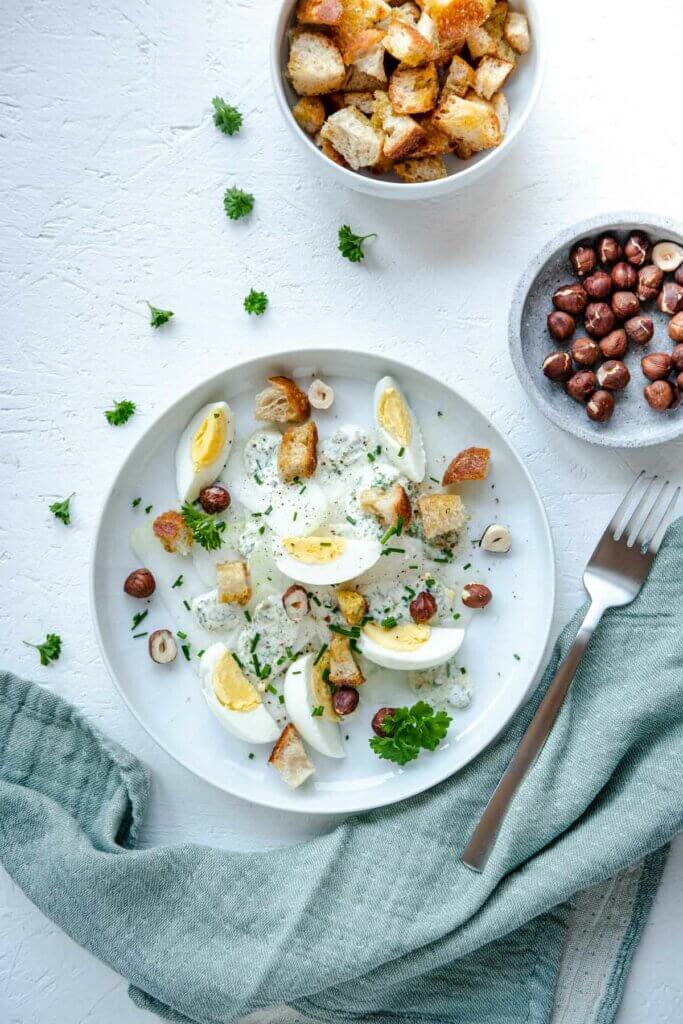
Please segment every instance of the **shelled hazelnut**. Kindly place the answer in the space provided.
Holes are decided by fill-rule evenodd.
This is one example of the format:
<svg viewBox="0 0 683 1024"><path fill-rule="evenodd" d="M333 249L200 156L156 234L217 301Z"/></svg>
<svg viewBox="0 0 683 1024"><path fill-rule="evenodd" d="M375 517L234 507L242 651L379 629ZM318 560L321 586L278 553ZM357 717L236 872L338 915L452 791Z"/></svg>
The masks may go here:
<svg viewBox="0 0 683 1024"><path fill-rule="evenodd" d="M582 285L578 283L561 286L554 294L552 298L553 303L556 309L569 314L575 315L584 311L588 301L588 296Z"/></svg>
<svg viewBox="0 0 683 1024"><path fill-rule="evenodd" d="M567 382L565 386L568 395L578 402L586 402L596 388L596 375L590 370L582 370L572 376Z"/></svg>
<svg viewBox="0 0 683 1024"><path fill-rule="evenodd" d="M642 267L638 272L636 290L636 295L641 302L648 302L656 299L663 282L663 271L651 263Z"/></svg>
<svg viewBox="0 0 683 1024"><path fill-rule="evenodd" d="M624 325L624 329L628 339L636 344L645 345L651 341L654 333L654 326L653 322L650 318L638 315L628 319Z"/></svg>
<svg viewBox="0 0 683 1024"><path fill-rule="evenodd" d="M683 286L683 266L681 266L674 272L674 281L678 284Z"/></svg>
<svg viewBox="0 0 683 1024"><path fill-rule="evenodd" d="M671 339L676 342L683 342L683 312L679 312L674 315L668 325L668 334Z"/></svg>
<svg viewBox="0 0 683 1024"><path fill-rule="evenodd" d="M624 329L619 328L611 332L599 342L599 347L602 355L607 359L621 359L626 353L628 349L628 337Z"/></svg>
<svg viewBox="0 0 683 1024"><path fill-rule="evenodd" d="M597 381L600 387L612 391L617 390L621 390L627 386L630 380L630 372L624 363L619 360L608 360L599 367L597 373Z"/></svg>
<svg viewBox="0 0 683 1024"><path fill-rule="evenodd" d="M611 279L614 287L619 290L630 290L636 287L638 282L638 273L635 268L628 263L624 262L619 262L613 268L611 274Z"/></svg>
<svg viewBox="0 0 683 1024"><path fill-rule="evenodd" d="M544 375L550 380L555 382L566 381L571 377L573 372L571 359L569 353L562 351L557 351L548 355L544 361L542 367Z"/></svg>
<svg viewBox="0 0 683 1024"><path fill-rule="evenodd" d="M608 264L615 263L621 259L622 253L622 248L617 240L614 236L606 235L600 238L596 245L596 254L600 262L604 264Z"/></svg>
<svg viewBox="0 0 683 1024"><path fill-rule="evenodd" d="M593 340L586 338L577 338L572 343L570 349L571 357L578 366L586 368L591 367L597 362L600 356L600 350L598 344Z"/></svg>
<svg viewBox="0 0 683 1024"><path fill-rule="evenodd" d="M584 321L586 332L593 337L599 339L604 337L612 331L615 325L615 318L610 306L603 302L594 302L587 305L585 312Z"/></svg>
<svg viewBox="0 0 683 1024"><path fill-rule="evenodd" d="M615 406L614 396L608 391L600 389L596 391L590 398L587 404L586 410L589 418L597 422L605 422L611 418L613 414Z"/></svg>
<svg viewBox="0 0 683 1024"><path fill-rule="evenodd" d="M676 379L676 383L679 390L679 392L683 393L683 372L679 373Z"/></svg>
<svg viewBox="0 0 683 1024"><path fill-rule="evenodd" d="M640 304L636 296L633 292L625 291L620 291L613 294L611 300L611 307L612 311L617 318L621 320L625 320L635 316L640 312Z"/></svg>
<svg viewBox="0 0 683 1024"><path fill-rule="evenodd" d="M683 310L683 287L675 282L665 282L661 290L657 299L657 306L660 311L669 314L675 314Z"/></svg>
<svg viewBox="0 0 683 1024"><path fill-rule="evenodd" d="M493 596L491 590L485 585L477 583L472 583L465 585L461 597L462 602L466 607L474 609L480 609L486 607L490 602Z"/></svg>
<svg viewBox="0 0 683 1024"><path fill-rule="evenodd" d="M602 270L595 270L584 280L583 287L588 296L595 299L603 299L610 295L612 288L612 280L609 274Z"/></svg>
<svg viewBox="0 0 683 1024"><path fill-rule="evenodd" d="M683 344L677 344L671 354L672 362L675 369L679 372L683 372Z"/></svg>
<svg viewBox="0 0 683 1024"><path fill-rule="evenodd" d="M662 380L670 375L673 365L671 356L666 353L657 352L659 353L651 353L641 359L641 367L644 374L650 381Z"/></svg>
<svg viewBox="0 0 683 1024"><path fill-rule="evenodd" d="M231 497L227 489L217 484L202 488L200 492L199 497L199 501L202 508L207 514L215 514L225 511L230 505L231 501Z"/></svg>
<svg viewBox="0 0 683 1024"><path fill-rule="evenodd" d="M645 397L649 405L656 411L666 411L673 404L675 397L674 389L668 381L664 380L657 380L645 386L644 391Z"/></svg>
<svg viewBox="0 0 683 1024"><path fill-rule="evenodd" d="M149 597L154 593L156 586L155 580L153 574L146 568L140 568L133 571L129 574L124 582L123 589L126 594L137 599L145 599Z"/></svg>
<svg viewBox="0 0 683 1024"><path fill-rule="evenodd" d="M624 246L624 255L627 261L633 265L639 267L648 262L652 251L652 245L648 235L641 231L633 231Z"/></svg>
<svg viewBox="0 0 683 1024"><path fill-rule="evenodd" d="M570 261L577 275L581 277L590 273L596 265L597 261L597 257L594 249L585 244L579 244L572 249L570 256Z"/></svg>
<svg viewBox="0 0 683 1024"><path fill-rule="evenodd" d="M554 339L560 341L565 341L569 339L575 330L575 320L570 314L560 311L556 311L548 315L547 324L549 332Z"/></svg>
<svg viewBox="0 0 683 1024"><path fill-rule="evenodd" d="M664 272L675 272L683 263L683 247L674 242L668 241L663 241L656 244L652 251L652 262Z"/></svg>

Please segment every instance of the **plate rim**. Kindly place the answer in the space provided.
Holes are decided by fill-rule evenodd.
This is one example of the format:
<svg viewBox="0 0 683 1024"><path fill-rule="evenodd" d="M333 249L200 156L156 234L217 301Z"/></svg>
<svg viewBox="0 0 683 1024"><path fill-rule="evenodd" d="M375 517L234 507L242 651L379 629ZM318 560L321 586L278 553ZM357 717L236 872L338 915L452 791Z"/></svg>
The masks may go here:
<svg viewBox="0 0 683 1024"><path fill-rule="evenodd" d="M109 675L124 704L147 735L173 760L196 778L229 796L257 805L282 812L313 815L354 814L392 805L425 792L461 771L493 743L534 691L540 679L552 646L552 629L557 593L557 573L554 543L545 505L534 479L516 448L497 426L490 416L479 409L454 386L401 359L352 347L339 348L335 346L327 348L308 347L267 352L252 358L241 360L207 376L163 406L135 441L118 467L100 505L90 550L89 581L89 602L91 618L100 654ZM543 646L530 668L528 681L495 731L477 744L466 761L453 770L447 766L425 785L419 777L401 793L377 799L382 787L373 787L367 790L361 803L343 809L285 805L258 791L252 795L246 795L219 783L194 769L160 737L139 715L118 679L108 655L95 597L97 566L97 554L105 527L107 509L122 477L162 418L177 406L218 382L228 372L255 370L259 365L309 363L318 365L335 358L336 353L357 355L361 360L369 356L386 364L388 373L400 375L405 370L444 387L458 399L485 419L489 427L510 451L527 482L540 512L544 538L550 556L549 575L550 599L543 628ZM357 799L358 790L351 793Z"/></svg>

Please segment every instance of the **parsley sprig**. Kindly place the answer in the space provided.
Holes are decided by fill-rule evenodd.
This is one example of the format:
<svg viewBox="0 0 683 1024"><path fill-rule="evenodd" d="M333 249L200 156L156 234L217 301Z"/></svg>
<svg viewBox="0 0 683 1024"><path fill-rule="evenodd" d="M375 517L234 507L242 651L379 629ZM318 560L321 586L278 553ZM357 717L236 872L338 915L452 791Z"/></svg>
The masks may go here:
<svg viewBox="0 0 683 1024"><path fill-rule="evenodd" d="M254 206L255 200L254 196L235 187L227 189L224 196L224 208L227 216L232 220L238 220L248 215L252 210Z"/></svg>
<svg viewBox="0 0 683 1024"><path fill-rule="evenodd" d="M222 535L226 526L225 521L217 521L216 514L208 514L189 503L184 503L181 509L184 522L191 531L195 542L208 551L219 549L223 543Z"/></svg>
<svg viewBox="0 0 683 1024"><path fill-rule="evenodd" d="M380 758L393 761L399 765L404 765L418 757L422 748L432 752L445 737L452 719L445 711L435 712L433 708L422 700L410 707L396 708L392 714L385 716L382 721L382 729L385 735L381 737L377 736L369 740L370 747Z"/></svg>
<svg viewBox="0 0 683 1024"><path fill-rule="evenodd" d="M376 232L363 236L355 234L348 225L343 225L339 230L338 234L339 242L338 247L341 254L351 262L357 263L364 259L365 254L363 250L363 244L365 240L377 236Z"/></svg>
<svg viewBox="0 0 683 1024"><path fill-rule="evenodd" d="M268 304L268 298L265 292L256 291L252 288L244 300L244 307L247 313L261 316L265 311Z"/></svg>
<svg viewBox="0 0 683 1024"><path fill-rule="evenodd" d="M60 657L61 651L61 637L56 634L48 633L45 641L41 644L35 644L23 641L25 645L35 648L39 652L41 665L46 666Z"/></svg>
<svg viewBox="0 0 683 1024"><path fill-rule="evenodd" d="M76 492L74 492L61 502L55 502L49 505L49 511L52 512L55 517L60 520L66 525L70 525L71 519L70 506L70 502Z"/></svg>
<svg viewBox="0 0 683 1024"><path fill-rule="evenodd" d="M225 102L223 98L217 96L212 99L212 103L214 110L214 123L223 133L231 136L239 132L243 121L242 114L233 106Z"/></svg>
<svg viewBox="0 0 683 1024"><path fill-rule="evenodd" d="M147 301L150 312L150 325L154 328L158 328L170 320L174 316L174 312L156 307Z"/></svg>
<svg viewBox="0 0 683 1024"><path fill-rule="evenodd" d="M123 400L121 401L114 401L114 408L105 411L104 414L107 420L110 425L117 426L125 424L135 412L136 408L136 403L129 400Z"/></svg>

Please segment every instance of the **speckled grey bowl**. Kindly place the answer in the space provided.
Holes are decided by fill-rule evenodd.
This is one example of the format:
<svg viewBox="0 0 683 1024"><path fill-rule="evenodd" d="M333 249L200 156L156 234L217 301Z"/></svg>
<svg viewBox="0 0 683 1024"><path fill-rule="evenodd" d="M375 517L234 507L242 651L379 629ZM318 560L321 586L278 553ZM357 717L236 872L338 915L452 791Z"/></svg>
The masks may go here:
<svg viewBox="0 0 683 1024"><path fill-rule="evenodd" d="M670 441L683 435L683 404L664 413L651 410L644 397L643 388L648 382L642 373L640 362L645 353L659 351L671 352L673 345L666 328L671 317L658 311L654 303L643 304L643 312L652 318L655 326L654 337L648 346L630 345L625 360L631 374L631 382L625 390L616 394L616 408L612 419L606 423L595 423L588 418L585 407L566 395L563 385L549 382L540 370L544 359L552 350L564 347L549 336L546 320L553 308L552 295L559 286L577 280L569 262L569 252L574 244L585 239L592 240L607 232L613 233L623 242L630 231L636 229L646 231L654 242L671 239L683 245L683 226L668 219L638 212L619 212L587 220L564 231L544 247L531 263L516 288L509 317L509 344L514 367L526 393L549 419L559 427L590 443L623 448L645 447ZM582 336L580 326L573 337Z"/></svg>

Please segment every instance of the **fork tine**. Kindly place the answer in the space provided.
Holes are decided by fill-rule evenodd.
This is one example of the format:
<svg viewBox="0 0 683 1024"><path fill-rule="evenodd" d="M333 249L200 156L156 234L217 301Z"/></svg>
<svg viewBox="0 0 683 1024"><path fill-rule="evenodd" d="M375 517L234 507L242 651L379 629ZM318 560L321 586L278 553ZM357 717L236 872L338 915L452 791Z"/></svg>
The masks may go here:
<svg viewBox="0 0 683 1024"><path fill-rule="evenodd" d="M621 521L629 506L631 499L636 492L645 474L642 469L616 511L609 524L605 533L610 533L615 535L615 539L619 539L623 530L618 530Z"/></svg>
<svg viewBox="0 0 683 1024"><path fill-rule="evenodd" d="M676 489L665 511L658 528L652 538L649 545L649 549L653 554L657 553L661 544L672 517L674 509L679 497L681 490L679 485Z"/></svg>
<svg viewBox="0 0 683 1024"><path fill-rule="evenodd" d="M651 508L649 513L642 524L635 540L633 546L640 549L647 547L656 529L660 523L662 514L670 496L671 490L671 483L667 480L663 485Z"/></svg>
<svg viewBox="0 0 683 1024"><path fill-rule="evenodd" d="M657 501L661 493L662 485L655 474L650 481L638 504L632 514L624 529L622 536L628 534L627 539L627 546L633 546L635 538Z"/></svg>

